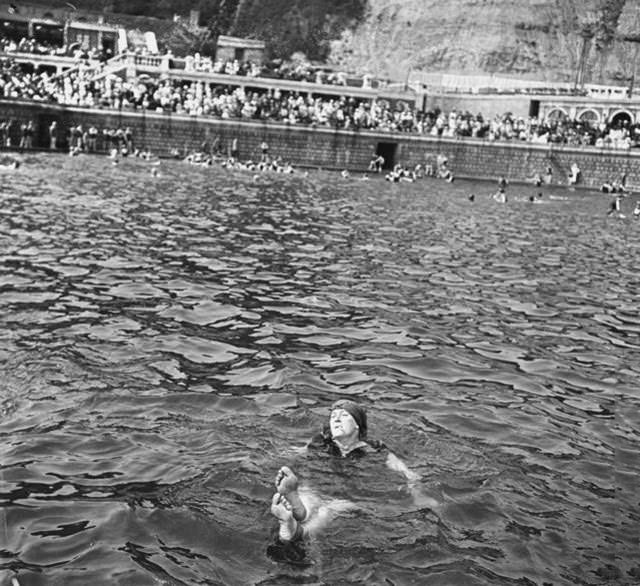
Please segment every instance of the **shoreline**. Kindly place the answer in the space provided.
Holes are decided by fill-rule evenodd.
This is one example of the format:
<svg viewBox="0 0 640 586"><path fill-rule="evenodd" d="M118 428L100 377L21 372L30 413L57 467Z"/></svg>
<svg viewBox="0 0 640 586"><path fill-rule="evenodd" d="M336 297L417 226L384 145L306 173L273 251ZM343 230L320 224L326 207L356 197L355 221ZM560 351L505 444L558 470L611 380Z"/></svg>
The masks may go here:
<svg viewBox="0 0 640 586"><path fill-rule="evenodd" d="M305 169L347 170L365 174L373 153L383 153L388 165L397 163L412 168L442 154L448 159L449 167L457 179L494 181L500 176L506 177L511 184L531 184L531 178L551 167L554 180L545 187L599 191L602 185L626 173L629 191L640 190L640 152L605 150L588 147L571 147L566 145L484 141L446 138L404 133L338 130L330 128L297 126L272 122L228 120L143 111L105 110L37 103L20 100L1 100L4 118L14 122L13 145L0 147L0 152L21 150L16 145L16 132L21 124L33 120L35 125L34 148L29 152L50 152L42 146L48 143L47 130L52 121L58 122L60 147L56 152L65 152L68 148L65 142L72 126L95 126L99 129L131 127L136 147L150 150L158 159L176 158L169 153L173 148L181 152L200 151L203 144L218 144L224 154L236 140L240 160L259 160L261 142L269 143L269 155L291 162L294 167ZM582 170L582 180L578 185L568 186L567 181L573 163ZM108 154L107 150L101 149L95 154Z"/></svg>

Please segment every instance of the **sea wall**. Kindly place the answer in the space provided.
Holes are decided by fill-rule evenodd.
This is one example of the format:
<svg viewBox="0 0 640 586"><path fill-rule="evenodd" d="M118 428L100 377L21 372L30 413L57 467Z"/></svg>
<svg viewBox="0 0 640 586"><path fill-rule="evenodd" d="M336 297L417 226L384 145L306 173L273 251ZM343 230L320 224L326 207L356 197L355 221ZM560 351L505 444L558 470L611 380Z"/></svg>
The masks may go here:
<svg viewBox="0 0 640 586"><path fill-rule="evenodd" d="M233 139L237 139L240 159L258 159L260 152L260 142L267 141L271 156L280 156L298 166L365 171L374 152L382 153L388 161L413 166L439 154L445 155L456 176L495 180L501 174L513 182L525 181L551 167L554 184L566 185L570 166L574 161L582 170L581 186L595 188L626 173L629 187L640 188L640 153L597 149L591 147L573 148L555 145L539 145L527 143L495 143L472 139L448 139L404 133L353 132L262 122L245 122L155 113L78 108L2 100L0 104L0 120L13 120L12 135L13 146L19 144L20 124L32 120L36 127L34 146L48 147L48 126L55 119L60 129L59 148L66 148L68 131L72 125L95 126L100 130L119 127L132 129L136 147L151 149L158 156L169 156L172 149L177 148L181 154L193 150L210 150L217 144L226 153ZM106 143L100 140L97 148L106 149Z"/></svg>

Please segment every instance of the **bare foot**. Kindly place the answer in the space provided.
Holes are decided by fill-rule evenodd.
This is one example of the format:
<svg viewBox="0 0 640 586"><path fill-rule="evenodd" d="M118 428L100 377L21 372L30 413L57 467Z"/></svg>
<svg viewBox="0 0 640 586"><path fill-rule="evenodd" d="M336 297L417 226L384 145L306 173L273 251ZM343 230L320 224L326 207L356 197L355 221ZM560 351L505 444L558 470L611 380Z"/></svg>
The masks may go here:
<svg viewBox="0 0 640 586"><path fill-rule="evenodd" d="M290 468L283 466L278 472L276 476L275 483L278 493L285 497L290 505L295 520L301 522L305 520L307 516L307 509L298 492L299 482L297 477Z"/></svg>
<svg viewBox="0 0 640 586"><path fill-rule="evenodd" d="M297 491L298 487L298 478L288 466L281 467L276 476L275 483L277 491L283 496L287 496L289 493Z"/></svg>
<svg viewBox="0 0 640 586"><path fill-rule="evenodd" d="M273 495L271 507L271 512L278 520L280 524L279 533L280 539L284 541L291 541L295 536L298 526L293 514L292 508L289 502L284 496L277 492Z"/></svg>

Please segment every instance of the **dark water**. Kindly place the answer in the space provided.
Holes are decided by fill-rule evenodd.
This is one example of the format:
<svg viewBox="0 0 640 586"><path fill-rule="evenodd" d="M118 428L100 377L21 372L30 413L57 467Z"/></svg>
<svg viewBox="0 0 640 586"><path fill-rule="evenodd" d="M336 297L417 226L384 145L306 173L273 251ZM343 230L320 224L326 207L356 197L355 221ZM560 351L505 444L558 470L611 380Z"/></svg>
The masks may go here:
<svg viewBox="0 0 640 586"><path fill-rule="evenodd" d="M106 160L38 155L16 170L1 170L0 247L0 585L17 575L22 585L370 584L495 585L640 584L638 492L640 223L631 216L632 200L623 201L626 219L606 217L609 199L602 195L546 190L542 204L528 203L529 188L511 188L507 206L489 199L493 185L428 181L400 186L316 172L307 177L263 176L165 163L157 179L143 162L127 161L115 168ZM327 495L338 485L360 504L310 544L306 565L281 564L266 555L274 526L268 507L278 466L299 461L296 450L321 426L333 399L354 396L370 407L370 429L421 475L420 489L442 503L434 510L409 499L403 486L358 469L362 483L349 485L345 469L315 479Z"/></svg>

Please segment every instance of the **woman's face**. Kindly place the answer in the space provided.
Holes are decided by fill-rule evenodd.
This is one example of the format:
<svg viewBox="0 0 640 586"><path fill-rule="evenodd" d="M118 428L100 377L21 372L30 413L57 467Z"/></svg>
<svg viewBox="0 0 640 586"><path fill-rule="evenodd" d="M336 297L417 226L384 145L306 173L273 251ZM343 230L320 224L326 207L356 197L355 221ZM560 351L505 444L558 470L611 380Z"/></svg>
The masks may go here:
<svg viewBox="0 0 640 586"><path fill-rule="evenodd" d="M344 409L338 408L331 411L330 418L330 428L332 439L342 439L347 438L353 435L358 436L359 430L357 423L351 415Z"/></svg>

